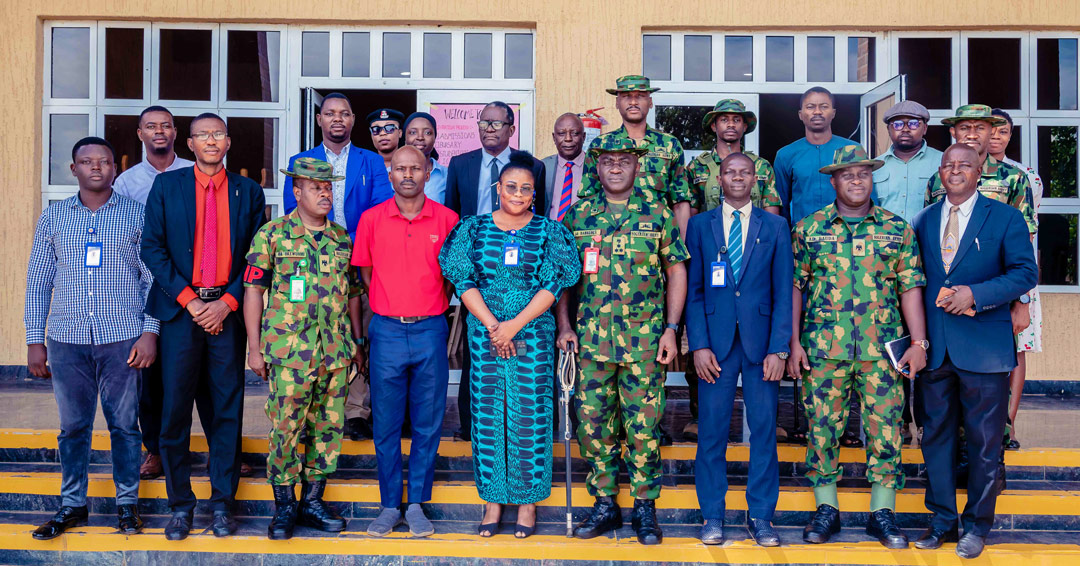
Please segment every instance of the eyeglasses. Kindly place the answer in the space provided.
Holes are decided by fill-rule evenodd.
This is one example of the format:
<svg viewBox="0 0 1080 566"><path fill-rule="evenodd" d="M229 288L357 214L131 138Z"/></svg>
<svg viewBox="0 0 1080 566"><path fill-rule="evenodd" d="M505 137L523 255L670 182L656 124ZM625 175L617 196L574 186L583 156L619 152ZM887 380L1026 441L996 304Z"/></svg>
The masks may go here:
<svg viewBox="0 0 1080 566"><path fill-rule="evenodd" d="M216 131L214 132L200 132L191 134L191 137L199 141L206 141L212 136L214 140L219 141L223 140L227 137L227 133L222 131Z"/></svg>
<svg viewBox="0 0 1080 566"><path fill-rule="evenodd" d="M890 122L889 124L892 129L896 131L900 131L904 129L905 125L909 130L916 130L920 125L922 121L919 119L910 119L906 120L898 119Z"/></svg>
<svg viewBox="0 0 1080 566"><path fill-rule="evenodd" d="M381 126L370 126L370 131L372 135L379 135L383 133L391 134L395 132L400 128L394 124L388 124Z"/></svg>
<svg viewBox="0 0 1080 566"><path fill-rule="evenodd" d="M535 193L535 189L532 187L505 185L504 184L503 189L507 194L516 194L524 196L530 196Z"/></svg>
<svg viewBox="0 0 1080 566"><path fill-rule="evenodd" d="M486 130L490 128L496 130L502 129L504 126L512 124L510 122L506 122L499 120L492 121L486 120L481 120L476 122L481 130Z"/></svg>

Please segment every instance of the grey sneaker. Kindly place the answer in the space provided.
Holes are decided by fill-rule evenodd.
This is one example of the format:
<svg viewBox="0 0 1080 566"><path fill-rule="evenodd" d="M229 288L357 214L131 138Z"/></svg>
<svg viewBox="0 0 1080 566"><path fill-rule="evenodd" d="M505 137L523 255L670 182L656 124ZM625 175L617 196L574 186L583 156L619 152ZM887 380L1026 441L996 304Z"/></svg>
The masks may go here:
<svg viewBox="0 0 1080 566"><path fill-rule="evenodd" d="M367 530L368 535L375 537L383 537L391 533L396 526L402 524L403 518L399 509L395 508L383 508L380 514L369 526Z"/></svg>
<svg viewBox="0 0 1080 566"><path fill-rule="evenodd" d="M405 519L409 527L410 532L413 537L426 537L434 534L435 530L433 525L430 520L426 517L420 505L418 504L410 504L405 515Z"/></svg>

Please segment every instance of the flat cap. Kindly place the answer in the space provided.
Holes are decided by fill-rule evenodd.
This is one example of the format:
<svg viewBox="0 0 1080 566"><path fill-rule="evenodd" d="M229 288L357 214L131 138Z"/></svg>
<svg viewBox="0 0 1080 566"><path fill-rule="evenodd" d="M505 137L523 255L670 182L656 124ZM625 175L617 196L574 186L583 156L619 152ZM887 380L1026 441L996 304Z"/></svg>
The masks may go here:
<svg viewBox="0 0 1080 566"><path fill-rule="evenodd" d="M929 121L930 115L926 107L916 101L910 100L904 100L894 105L885 112L883 119L886 123L898 116L907 116L919 118L925 121Z"/></svg>

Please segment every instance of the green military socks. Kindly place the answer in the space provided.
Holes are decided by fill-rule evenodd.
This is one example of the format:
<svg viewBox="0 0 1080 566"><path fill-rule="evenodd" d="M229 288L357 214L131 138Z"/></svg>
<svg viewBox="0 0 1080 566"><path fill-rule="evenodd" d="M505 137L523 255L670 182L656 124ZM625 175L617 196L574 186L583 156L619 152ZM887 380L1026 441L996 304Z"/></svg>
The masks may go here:
<svg viewBox="0 0 1080 566"><path fill-rule="evenodd" d="M823 504L828 505L838 510L839 506L836 483L830 483L830 484L814 488L815 504L816 507Z"/></svg>
<svg viewBox="0 0 1080 566"><path fill-rule="evenodd" d="M872 483L870 506L870 512L874 512L883 509L895 510L896 496L896 489L887 487L877 483Z"/></svg>

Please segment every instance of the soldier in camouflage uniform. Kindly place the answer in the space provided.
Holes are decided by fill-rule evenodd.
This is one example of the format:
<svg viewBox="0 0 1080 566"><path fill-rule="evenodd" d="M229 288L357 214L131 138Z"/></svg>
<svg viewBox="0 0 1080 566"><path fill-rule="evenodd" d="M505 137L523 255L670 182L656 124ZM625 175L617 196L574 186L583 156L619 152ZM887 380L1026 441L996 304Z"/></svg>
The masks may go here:
<svg viewBox="0 0 1080 566"><path fill-rule="evenodd" d="M942 123L949 126L951 135L957 143L963 143L975 149L983 161L982 174L979 181L978 190L983 196L1012 206L1022 213L1032 238L1037 231L1037 226L1030 184L1025 173L1016 167L1004 162L999 162L989 154L989 141L994 128L1008 123L1003 117L993 115L991 107L981 104L971 104L958 107L955 116L942 119ZM929 206L945 198L946 191L937 173L928 182L925 205Z"/></svg>
<svg viewBox="0 0 1080 566"><path fill-rule="evenodd" d="M576 202L562 221L574 236L584 265L581 282L564 295L558 303L559 348L579 348L580 379L575 402L579 424L577 428L581 454L590 464L586 488L597 499L592 512L574 531L577 538L592 538L621 525L621 513L613 498L618 491L619 426L625 430L627 452L625 461L635 499L632 523L641 544L659 544L663 537L655 516L655 502L661 487L660 441L656 430L663 411L665 373L663 368L676 354L675 330L685 302L687 251L670 210L661 201L649 200L635 183L640 157L649 151L629 139L609 136L589 149L604 190ZM569 319L567 305L572 301L580 301L575 330Z"/></svg>
<svg viewBox="0 0 1080 566"><path fill-rule="evenodd" d="M901 312L911 336L911 346L902 354L898 365L912 376L925 366L927 348L922 289L926 282L913 229L899 216L872 204L872 172L884 163L870 159L859 145L849 145L836 150L833 164L819 169L822 174L830 174L837 200L797 223L792 232L795 261L793 334L787 372L794 378L804 377L802 391L809 425L806 460L807 476L814 488L817 511L804 532L806 542L823 543L840 530L836 483L840 479L839 446L850 396L857 393L862 399L862 420L867 443L867 476L872 486L867 532L889 548L906 548L909 540L896 525L894 514L896 491L904 486L904 475L901 466L903 389L901 375L890 363L884 344L902 337ZM802 318L804 292L806 296L806 317Z"/></svg>
<svg viewBox="0 0 1080 566"><path fill-rule="evenodd" d="M342 444L348 371L358 350L352 337L359 321L359 280L350 266L351 242L347 230L326 220L332 206L332 182L340 180L328 163L310 157L295 160L292 171L281 170L295 179L293 189L298 205L296 210L263 226L253 239L246 262L244 312L249 338L248 365L270 383L270 394L265 410L271 421L267 475L274 492L276 512L267 531L270 539L288 539L296 523L335 533L345 529L345 521L322 501L327 476L335 471ZM303 484L300 501L296 500L294 487L299 479ZM271 293L265 311L263 297L267 289Z"/></svg>

